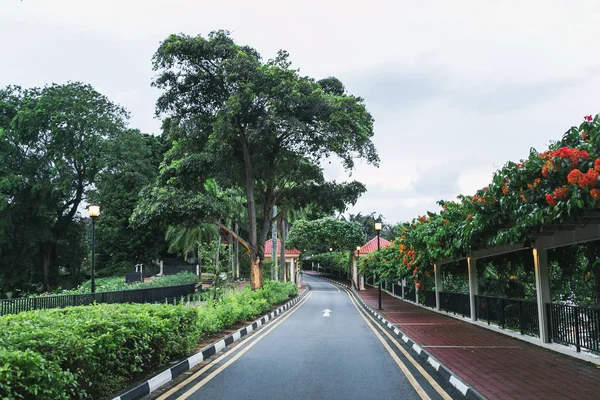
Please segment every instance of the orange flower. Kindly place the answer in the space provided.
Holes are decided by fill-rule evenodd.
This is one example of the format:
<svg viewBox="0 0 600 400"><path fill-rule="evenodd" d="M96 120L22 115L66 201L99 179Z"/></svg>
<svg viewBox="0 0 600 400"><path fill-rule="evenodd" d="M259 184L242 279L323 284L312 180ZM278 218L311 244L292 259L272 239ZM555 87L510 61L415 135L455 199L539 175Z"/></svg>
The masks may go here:
<svg viewBox="0 0 600 400"><path fill-rule="evenodd" d="M482 190L486 191L490 189L489 188L488 186L485 186Z"/></svg>
<svg viewBox="0 0 600 400"><path fill-rule="evenodd" d="M564 185L561 187L557 188L554 192L554 197L557 199L564 200L568 197L569 191L568 186Z"/></svg>
<svg viewBox="0 0 600 400"><path fill-rule="evenodd" d="M577 170L579 169L574 169L568 174L567 179L568 183L573 184L577 184L579 180L582 175L581 171Z"/></svg>
<svg viewBox="0 0 600 400"><path fill-rule="evenodd" d="M587 135L585 131L581 131L581 137L584 141L586 139Z"/></svg>
<svg viewBox="0 0 600 400"><path fill-rule="evenodd" d="M578 183L579 187L584 188L593 187L597 186L599 173L594 169L589 169L586 174L582 174L579 178Z"/></svg>
<svg viewBox="0 0 600 400"><path fill-rule="evenodd" d="M600 172L600 158L597 158L594 163L594 169L598 172Z"/></svg>
<svg viewBox="0 0 600 400"><path fill-rule="evenodd" d="M446 224L447 222L447 221L445 218L443 221L443 224Z"/></svg>
<svg viewBox="0 0 600 400"><path fill-rule="evenodd" d="M590 191L590 195L597 201L599 201L600 199L600 190L599 190L595 188L591 190Z"/></svg>
<svg viewBox="0 0 600 400"><path fill-rule="evenodd" d="M547 194L545 198L546 198L547 203L551 206L553 206L557 205L558 201L552 194Z"/></svg>
<svg viewBox="0 0 600 400"><path fill-rule="evenodd" d="M443 208L443 210L447 210L447 206L445 205L441 208Z"/></svg>
<svg viewBox="0 0 600 400"><path fill-rule="evenodd" d="M472 215L468 215L467 218L467 220L471 220L472 219Z"/></svg>
<svg viewBox="0 0 600 400"><path fill-rule="evenodd" d="M504 195L508 194L509 190L507 186L504 186L502 189L503 194L506 194Z"/></svg>
<svg viewBox="0 0 600 400"><path fill-rule="evenodd" d="M528 202L525 196L523 195L525 194L520 194L520 197L522 201L526 203Z"/></svg>

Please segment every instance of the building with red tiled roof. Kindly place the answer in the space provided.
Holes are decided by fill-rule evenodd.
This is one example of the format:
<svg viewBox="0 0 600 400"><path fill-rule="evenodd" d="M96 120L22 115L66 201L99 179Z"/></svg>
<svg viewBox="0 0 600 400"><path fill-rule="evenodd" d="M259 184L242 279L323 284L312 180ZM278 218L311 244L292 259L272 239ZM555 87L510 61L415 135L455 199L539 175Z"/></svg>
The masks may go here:
<svg viewBox="0 0 600 400"><path fill-rule="evenodd" d="M301 252L295 248L293 249L284 249L285 259L285 267L289 274L286 272L286 276L290 276L291 282L298 282L297 270L298 262ZM264 260L271 260L272 258L273 245L271 238L265 242L264 249ZM277 243L277 259L279 259L281 252L281 242L278 238Z"/></svg>
<svg viewBox="0 0 600 400"><path fill-rule="evenodd" d="M273 248L272 241L272 239L270 239L265 242L264 249L265 259L271 257ZM301 253L300 251L294 248L295 249L285 249L285 255L287 259L287 255L288 256L297 258ZM281 242L278 238L277 243L277 256L279 257L281 250Z"/></svg>
<svg viewBox="0 0 600 400"><path fill-rule="evenodd" d="M375 236L361 247L360 250L359 255L364 255L377 251L377 245L378 247L377 239L378 241L377 236ZM380 248L383 248L388 247L394 245L391 242L381 237L379 238Z"/></svg>

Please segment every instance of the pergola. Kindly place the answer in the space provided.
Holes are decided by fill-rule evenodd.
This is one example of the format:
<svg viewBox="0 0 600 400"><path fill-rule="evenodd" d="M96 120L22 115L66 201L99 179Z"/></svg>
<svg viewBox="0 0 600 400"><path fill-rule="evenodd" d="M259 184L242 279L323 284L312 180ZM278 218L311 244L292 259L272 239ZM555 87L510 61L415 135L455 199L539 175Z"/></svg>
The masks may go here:
<svg viewBox="0 0 600 400"><path fill-rule="evenodd" d="M510 245L501 245L488 248L477 249L460 258L439 260L434 264L436 310L440 310L440 293L442 289L441 276L442 265L466 259L468 268L469 290L471 317L473 321L477 321L476 308L476 297L478 293L477 260L530 249L534 260L538 317L540 338L543 343L550 343L550 333L548 327L548 311L546 304L551 303L547 253L550 249L593 241L600 240L600 212L593 210L587 210L580 216L566 220L559 224L542 225L530 233L531 241Z"/></svg>
<svg viewBox="0 0 600 400"><path fill-rule="evenodd" d="M357 263L360 256L364 256L368 254L372 253L378 250L378 237L376 236L361 246L360 249L356 249L353 253L353 258L352 281L354 286L360 290L364 290L364 276L360 275L360 282L358 282ZM385 248L393 245L393 243L383 238L379 237L379 242L380 248Z"/></svg>
<svg viewBox="0 0 600 400"><path fill-rule="evenodd" d="M290 269L290 281L295 283L299 282L296 275L296 267L298 264L298 260L302 252L294 248L295 249L284 249L285 263L285 267ZM272 239L270 239L265 242L264 249L264 260L271 260L272 256L273 246ZM281 241L277 238L277 256L279 257L281 253ZM288 276L285 273L284 276Z"/></svg>

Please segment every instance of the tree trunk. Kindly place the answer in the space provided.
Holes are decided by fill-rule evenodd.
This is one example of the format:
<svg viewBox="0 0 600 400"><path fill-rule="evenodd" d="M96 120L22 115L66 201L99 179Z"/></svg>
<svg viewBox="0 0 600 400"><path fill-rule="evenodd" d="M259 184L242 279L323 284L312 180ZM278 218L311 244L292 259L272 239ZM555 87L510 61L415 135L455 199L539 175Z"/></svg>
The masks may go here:
<svg viewBox="0 0 600 400"><path fill-rule="evenodd" d="M263 287L263 261L260 257L256 256L251 260L250 282L252 289L257 289Z"/></svg>
<svg viewBox="0 0 600 400"><path fill-rule="evenodd" d="M238 280L240 278L240 274L239 255L239 243L236 239L236 241L234 241L235 261L235 276ZM236 222L234 227L234 231L236 235L239 235L239 226L237 222Z"/></svg>
<svg viewBox="0 0 600 400"><path fill-rule="evenodd" d="M51 259L52 247L50 246L45 246L42 253L43 261L42 265L43 271L43 281L44 291L47 292L51 291L49 276L50 263Z"/></svg>
<svg viewBox="0 0 600 400"><path fill-rule="evenodd" d="M285 255L285 222L282 217L280 225L281 248L280 249L280 266L282 273L282 281L285 282L287 281L287 275Z"/></svg>
<svg viewBox="0 0 600 400"><path fill-rule="evenodd" d="M232 279L235 279L235 272L233 260L233 239L232 235L228 235L228 254L229 266L231 273Z"/></svg>
<svg viewBox="0 0 600 400"><path fill-rule="evenodd" d="M271 258L273 267L271 279L275 280L279 280L277 257L278 257L277 252L277 221L273 220L272 225L271 237L272 243L272 251ZM277 215L277 206L273 206L273 218Z"/></svg>

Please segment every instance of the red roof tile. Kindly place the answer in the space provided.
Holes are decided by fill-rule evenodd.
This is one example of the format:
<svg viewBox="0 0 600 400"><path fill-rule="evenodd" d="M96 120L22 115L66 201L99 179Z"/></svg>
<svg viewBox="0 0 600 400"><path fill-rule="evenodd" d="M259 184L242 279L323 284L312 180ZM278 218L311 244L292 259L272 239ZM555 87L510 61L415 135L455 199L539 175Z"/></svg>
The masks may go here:
<svg viewBox="0 0 600 400"><path fill-rule="evenodd" d="M361 255L371 253L375 251L377 251L377 236L375 236L369 241L363 245L360 249L360 253ZM379 238L380 242L380 248L383 248L388 247L394 245L391 242L381 237Z"/></svg>
<svg viewBox="0 0 600 400"><path fill-rule="evenodd" d="M272 254L272 248L273 248L271 239L270 239L265 242L264 249L264 254L270 258ZM300 251L294 248L295 249L285 249L285 254L288 255L300 255L301 253ZM278 238L277 243L277 253L278 257L280 255L281 247L281 242Z"/></svg>

